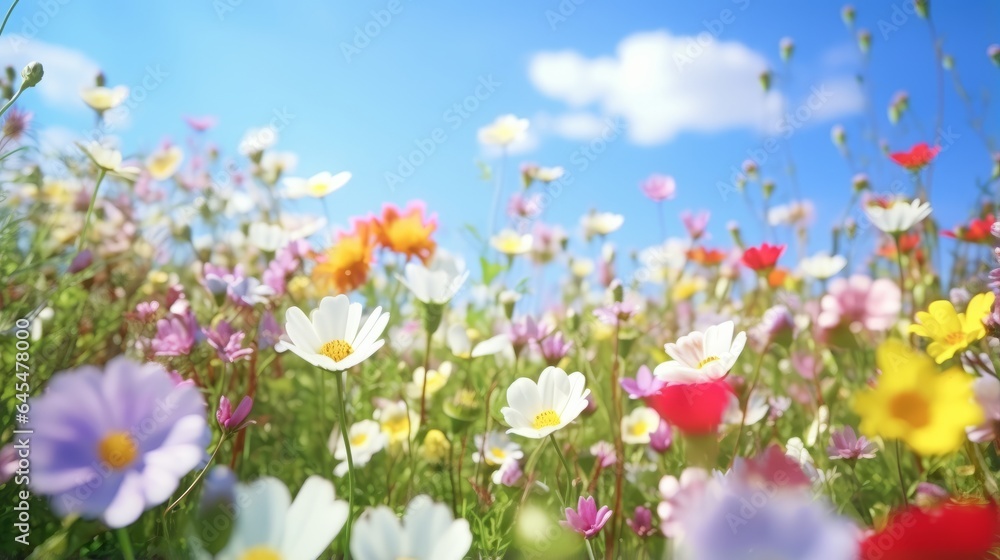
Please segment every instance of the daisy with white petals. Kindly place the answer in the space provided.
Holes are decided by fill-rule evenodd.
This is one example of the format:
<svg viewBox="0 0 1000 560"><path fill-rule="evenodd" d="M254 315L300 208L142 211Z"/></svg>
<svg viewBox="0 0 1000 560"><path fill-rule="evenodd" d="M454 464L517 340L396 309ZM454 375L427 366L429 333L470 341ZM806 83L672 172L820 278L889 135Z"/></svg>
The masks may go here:
<svg viewBox="0 0 1000 560"><path fill-rule="evenodd" d="M665 351L674 360L662 363L655 368L654 375L667 381L686 384L708 382L723 378L732 368L746 345L746 333L741 331L734 336L735 325L731 320L720 324L709 327L705 332L695 331L681 338L675 343L669 343L664 346Z"/></svg>
<svg viewBox="0 0 1000 560"><path fill-rule="evenodd" d="M907 231L930 215L932 211L930 204L916 199L909 201L897 198L888 200L875 199L864 206L865 213L873 225L883 232L896 235Z"/></svg>
<svg viewBox="0 0 1000 560"><path fill-rule="evenodd" d="M501 432L490 432L485 436L476 434L474 441L476 450L472 456L474 463L480 463L484 458L486 464L490 466L497 466L509 461L516 461L523 458L523 452L518 444L510 440L508 436Z"/></svg>
<svg viewBox="0 0 1000 560"><path fill-rule="evenodd" d="M285 329L288 337L282 340L281 348L289 350L315 366L331 371L342 371L361 363L381 348L385 341L380 338L388 323L390 314L381 312L381 307L377 307L362 325L362 304L351 303L345 294L334 297L324 297L309 318L299 307L291 307L286 313Z"/></svg>
<svg viewBox="0 0 1000 560"><path fill-rule="evenodd" d="M639 407L621 419L621 435L623 443L630 444L648 444L652 433L659 427L660 421L660 416L655 410L645 407Z"/></svg>
<svg viewBox="0 0 1000 560"><path fill-rule="evenodd" d="M355 467L362 467L368 464L373 456L388 445L388 436L382 432L381 424L373 420L362 420L352 425L349 430L348 436L352 458ZM330 435L328 446L336 459L341 461L334 469L335 476L342 477L348 472L347 451L338 427Z"/></svg>
<svg viewBox="0 0 1000 560"><path fill-rule="evenodd" d="M249 485L237 485L234 503L239 505L232 534L226 546L215 558L222 560L263 559L314 560L320 556L338 534L348 518L348 504L341 500L336 500L334 486L330 481L318 476L311 476L305 482L293 502L284 483L273 477L262 478Z"/></svg>
<svg viewBox="0 0 1000 560"><path fill-rule="evenodd" d="M407 263L404 270L406 275L398 278L408 290L420 301L427 304L437 304L442 305L450 301L465 283L469 275L463 259L439 248L428 266L415 262Z"/></svg>
<svg viewBox="0 0 1000 560"><path fill-rule="evenodd" d="M840 272L845 268L847 263L846 258L840 255L831 255L822 252L804 259L800 262L799 269L803 275L819 280L827 280Z"/></svg>
<svg viewBox="0 0 1000 560"><path fill-rule="evenodd" d="M534 439L543 438L567 425L579 416L588 405L587 397L590 393L590 389L585 389L585 376L579 372L568 374L558 367L547 367L542 372L537 383L529 378L520 378L514 381L507 391L508 406L500 410L506 422L511 428L506 432Z"/></svg>
<svg viewBox="0 0 1000 560"><path fill-rule="evenodd" d="M290 199L298 199L306 197L322 198L338 190L347 184L352 177L351 172L342 172L334 174L324 171L307 178L288 177L283 182L286 189L284 196Z"/></svg>
<svg viewBox="0 0 1000 560"><path fill-rule="evenodd" d="M391 508L380 506L369 510L357 520L350 543L351 556L356 560L382 560L395 559L418 560L460 560L465 558L472 544L472 534L466 519L455 520L448 505L434 503L426 494L414 498L409 504L401 522Z"/></svg>

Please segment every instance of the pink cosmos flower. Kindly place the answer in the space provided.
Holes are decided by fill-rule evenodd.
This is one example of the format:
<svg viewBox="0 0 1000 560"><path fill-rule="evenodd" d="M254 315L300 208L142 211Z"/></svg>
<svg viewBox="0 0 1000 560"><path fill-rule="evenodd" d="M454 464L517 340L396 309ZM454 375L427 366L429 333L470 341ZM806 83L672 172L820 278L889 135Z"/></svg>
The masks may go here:
<svg viewBox="0 0 1000 560"><path fill-rule="evenodd" d="M537 343L540 352L547 365L554 366L558 364L569 352L574 344L570 341L566 340L561 332L555 332L555 333L543 339Z"/></svg>
<svg viewBox="0 0 1000 560"><path fill-rule="evenodd" d="M653 451L661 454L667 452L671 447L673 439L673 434L672 429L669 423L661 419L660 423L657 429L650 434L650 446Z"/></svg>
<svg viewBox="0 0 1000 560"><path fill-rule="evenodd" d="M621 385L629 395L630 399L640 399L657 394L667 383L663 380L654 376L651 371L647 366L644 365L639 368L635 378L624 378L620 380Z"/></svg>
<svg viewBox="0 0 1000 560"><path fill-rule="evenodd" d="M209 115L210 116L185 116L184 119L187 124L196 132L203 132L214 127L217 123L217 118Z"/></svg>
<svg viewBox="0 0 1000 560"><path fill-rule="evenodd" d="M224 362L232 363L249 356L253 353L253 348L244 348L242 344L246 334L245 332L235 330L228 321L222 320L211 329L203 328L202 331L206 337L209 345L216 350L218 357Z"/></svg>
<svg viewBox="0 0 1000 560"><path fill-rule="evenodd" d="M674 177L654 174L641 183L640 188L645 195L654 202L661 202L665 200L673 199L676 193L676 185Z"/></svg>
<svg viewBox="0 0 1000 560"><path fill-rule="evenodd" d="M643 538L651 536L655 531L652 521L652 512L647 508L639 506L635 508L633 518L627 519L626 523L638 537Z"/></svg>
<svg viewBox="0 0 1000 560"><path fill-rule="evenodd" d="M893 281L883 278L875 280L863 275L854 275L849 278L837 278L830 283L828 292L821 300L821 308L817 321L820 328L827 330L840 326L848 326L857 325L871 331L885 331L894 324L899 315L901 304L901 295L899 289Z"/></svg>
<svg viewBox="0 0 1000 560"><path fill-rule="evenodd" d="M566 508L565 513L567 519L559 523L565 527L582 535L588 540L599 532L611 517L613 512L605 505L598 510L594 497L584 498L580 496L577 510Z"/></svg>
<svg viewBox="0 0 1000 560"><path fill-rule="evenodd" d="M216 414L216 418L220 426L226 431L233 431L238 429L243 426L244 422L252 409L253 403L253 399L248 396L244 396L235 410L232 410L231 404L228 398L224 395L220 397L219 407Z"/></svg>
<svg viewBox="0 0 1000 560"><path fill-rule="evenodd" d="M831 433L831 443L827 449L830 459L843 459L848 460L867 459L874 458L877 452L877 448L874 443L868 441L865 436L857 436L854 430L851 426L846 426L842 429Z"/></svg>
<svg viewBox="0 0 1000 560"><path fill-rule="evenodd" d="M696 240L701 238L705 233L710 217L710 212L704 210L694 214L686 210L680 214L681 220L691 239Z"/></svg>

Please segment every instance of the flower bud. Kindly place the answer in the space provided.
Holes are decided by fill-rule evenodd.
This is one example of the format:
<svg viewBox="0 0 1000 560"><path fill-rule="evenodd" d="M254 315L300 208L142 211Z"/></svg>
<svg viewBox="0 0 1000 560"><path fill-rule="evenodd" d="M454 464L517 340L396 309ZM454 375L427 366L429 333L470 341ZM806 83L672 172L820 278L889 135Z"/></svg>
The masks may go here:
<svg viewBox="0 0 1000 560"><path fill-rule="evenodd" d="M771 87L772 81L772 74L769 70L765 70L759 74L759 81L764 92L769 92Z"/></svg>
<svg viewBox="0 0 1000 560"><path fill-rule="evenodd" d="M870 189L870 183L867 174L863 173L857 173L852 179L852 185L856 194L866 190Z"/></svg>
<svg viewBox="0 0 1000 560"><path fill-rule="evenodd" d="M995 65L1000 66L1000 44L991 44L987 49L987 53Z"/></svg>
<svg viewBox="0 0 1000 560"><path fill-rule="evenodd" d="M791 58L794 53L795 48L795 44L793 39L789 37L784 37L779 43L779 49L780 55L783 61L788 62Z"/></svg>
<svg viewBox="0 0 1000 560"><path fill-rule="evenodd" d="M929 0L915 0L914 5L917 15L922 18L926 20L929 16Z"/></svg>
<svg viewBox="0 0 1000 560"><path fill-rule="evenodd" d="M831 138L834 144L839 148L845 147L846 141L846 134L845 130L843 126L838 124L831 128Z"/></svg>
<svg viewBox="0 0 1000 560"><path fill-rule="evenodd" d="M863 54L868 54L870 50L871 44L871 32L866 29L862 29L857 32L857 39L859 48Z"/></svg>
<svg viewBox="0 0 1000 560"><path fill-rule="evenodd" d="M855 8L851 5L844 5L841 11L842 20L847 27L853 27L854 21L855 23L856 12Z"/></svg>
<svg viewBox="0 0 1000 560"><path fill-rule="evenodd" d="M21 88L35 87L42 79L44 72L42 64L38 62L30 62L21 70L22 84Z"/></svg>

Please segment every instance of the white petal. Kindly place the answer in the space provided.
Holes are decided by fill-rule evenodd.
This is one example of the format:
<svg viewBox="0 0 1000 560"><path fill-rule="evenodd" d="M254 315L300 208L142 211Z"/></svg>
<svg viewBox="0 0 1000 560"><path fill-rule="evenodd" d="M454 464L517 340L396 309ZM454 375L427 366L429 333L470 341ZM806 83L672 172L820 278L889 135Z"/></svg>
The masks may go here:
<svg viewBox="0 0 1000 560"><path fill-rule="evenodd" d="M282 553L284 558L293 559L315 559L327 548L341 530L348 517L348 504L335 499L335 491L331 482L321 477L313 475L306 480L289 509L286 517L284 534L282 542Z"/></svg>
<svg viewBox="0 0 1000 560"><path fill-rule="evenodd" d="M286 313L285 317L286 321L286 331L292 344L310 352L316 352L323 343L319 338L312 324L301 309L297 307L291 307Z"/></svg>

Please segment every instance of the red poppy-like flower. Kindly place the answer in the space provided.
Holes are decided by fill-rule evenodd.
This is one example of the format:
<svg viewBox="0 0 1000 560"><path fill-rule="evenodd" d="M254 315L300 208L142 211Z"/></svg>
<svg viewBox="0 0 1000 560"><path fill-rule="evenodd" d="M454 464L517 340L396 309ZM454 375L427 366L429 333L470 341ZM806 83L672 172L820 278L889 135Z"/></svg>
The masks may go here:
<svg viewBox="0 0 1000 560"><path fill-rule="evenodd" d="M921 246L921 237L919 233L914 232L912 233L906 233L901 235L899 241L900 246L904 255L912 256L921 266L925 261L925 256ZM891 239L888 239L878 247L877 254L882 257L891 261L895 261L897 250L896 242Z"/></svg>
<svg viewBox="0 0 1000 560"><path fill-rule="evenodd" d="M928 509L921 509L914 506L894 513L884 529L867 537L862 543L862 560L982 560L990 558L989 552L1000 543L1000 518L996 504L979 505L950 502L942 506Z"/></svg>
<svg viewBox="0 0 1000 560"><path fill-rule="evenodd" d="M912 171L918 171L928 164L937 156L941 149L939 146L930 147L927 143L922 142L913 146L909 151L903 152L897 152L890 154L891 159L900 166Z"/></svg>
<svg viewBox="0 0 1000 560"><path fill-rule="evenodd" d="M657 393L645 398L646 404L657 412L668 423L687 434L703 434L716 432L730 401L732 390L724 380L717 380L712 382L689 384L668 384Z"/></svg>
<svg viewBox="0 0 1000 560"><path fill-rule="evenodd" d="M742 259L743 264L755 271L770 271L774 266L786 247L785 245L771 245L767 243L763 243L758 247L751 247L745 250Z"/></svg>
<svg viewBox="0 0 1000 560"><path fill-rule="evenodd" d="M982 218L975 218L971 220L967 226L963 225L957 226L953 230L941 232L943 236L971 243L981 243L992 244L992 239L991 228L996 219L992 214Z"/></svg>

